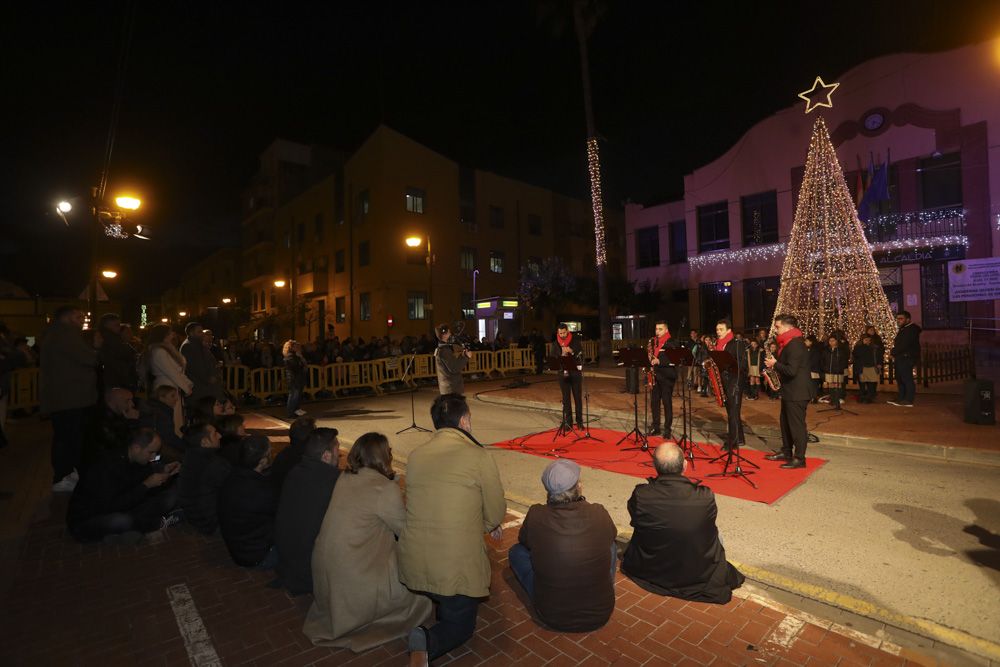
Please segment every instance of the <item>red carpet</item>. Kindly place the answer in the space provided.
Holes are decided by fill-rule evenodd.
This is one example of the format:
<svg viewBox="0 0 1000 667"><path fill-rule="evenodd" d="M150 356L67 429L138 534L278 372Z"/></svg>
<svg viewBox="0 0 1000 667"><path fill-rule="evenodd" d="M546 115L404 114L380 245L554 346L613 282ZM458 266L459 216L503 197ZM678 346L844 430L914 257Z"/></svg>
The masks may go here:
<svg viewBox="0 0 1000 667"><path fill-rule="evenodd" d="M636 443L626 440L619 446L614 445L624 436L623 432L598 429L591 429L591 435L604 441L583 440L573 443L579 432L553 440L555 429L542 433L492 444L496 447L523 452L546 458L564 458L572 460L583 466L629 475L642 479L655 476L651 461L651 451L623 451ZM738 477L711 477L707 475L723 471L723 461L711 463L707 460L723 453L714 444L698 443L704 454L695 449L694 467L689 463L685 475L708 486L717 494L770 504L775 502L804 481L827 461L808 457L805 469L779 470L779 463L764 460L765 453L748 449L740 450L744 458L761 467L755 468L747 463L742 466L757 489ZM649 438L651 448L665 441L659 437ZM556 447L564 450L555 452Z"/></svg>

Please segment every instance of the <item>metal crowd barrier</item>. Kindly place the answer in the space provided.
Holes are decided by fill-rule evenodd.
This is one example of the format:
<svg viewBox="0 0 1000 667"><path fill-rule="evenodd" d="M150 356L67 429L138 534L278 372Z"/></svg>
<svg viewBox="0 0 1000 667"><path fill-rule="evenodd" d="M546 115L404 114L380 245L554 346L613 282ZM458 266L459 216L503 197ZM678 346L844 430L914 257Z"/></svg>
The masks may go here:
<svg viewBox="0 0 1000 667"><path fill-rule="evenodd" d="M512 348L498 351L495 354L494 368L502 376L511 371L534 370L534 362L533 351L529 348Z"/></svg>
<svg viewBox="0 0 1000 667"><path fill-rule="evenodd" d="M40 403L39 390L40 369L36 367L17 369L12 372L10 383L10 394L7 405L8 410L23 409L28 410L38 407Z"/></svg>

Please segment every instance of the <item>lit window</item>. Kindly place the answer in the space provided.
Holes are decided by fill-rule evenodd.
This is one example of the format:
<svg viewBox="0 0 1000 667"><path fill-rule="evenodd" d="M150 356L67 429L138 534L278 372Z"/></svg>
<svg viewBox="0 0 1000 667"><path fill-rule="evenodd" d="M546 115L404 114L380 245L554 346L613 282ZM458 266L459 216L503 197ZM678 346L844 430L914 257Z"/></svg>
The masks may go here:
<svg viewBox="0 0 1000 667"><path fill-rule="evenodd" d="M503 252L497 251L491 251L490 256L490 270L495 273L503 273L504 269L504 256Z"/></svg>
<svg viewBox="0 0 1000 667"><path fill-rule="evenodd" d="M425 192L422 190L414 188L407 188L405 195L405 200L406 210L412 213L423 214L425 211Z"/></svg>

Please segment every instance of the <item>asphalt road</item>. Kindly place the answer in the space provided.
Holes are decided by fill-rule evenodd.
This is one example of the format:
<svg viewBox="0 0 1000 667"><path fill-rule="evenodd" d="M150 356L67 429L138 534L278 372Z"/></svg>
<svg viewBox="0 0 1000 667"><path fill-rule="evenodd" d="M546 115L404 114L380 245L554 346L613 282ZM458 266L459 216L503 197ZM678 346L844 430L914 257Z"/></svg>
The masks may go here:
<svg viewBox="0 0 1000 667"><path fill-rule="evenodd" d="M719 527L730 559L860 599L907 616L922 618L996 642L1000 640L1000 469L823 445L810 445L809 454L830 460L806 482L771 506L719 495ZM322 425L339 427L344 447L364 432L378 431L389 435L397 460L403 464L411 451L430 436L423 432L395 433L411 423L409 393L366 397L306 406ZM489 390L503 384L496 381L467 386L468 395L481 394L472 404L473 435L484 445L556 426L556 412L489 403ZM507 450L493 450L509 497L523 503L545 501L539 477L548 460ZM629 520L625 504L638 480L633 477L586 468L582 480L588 500L605 505L620 528L627 529ZM431 386L415 393L416 423L430 429L429 408L437 389ZM601 427L629 429L625 420L605 416Z"/></svg>

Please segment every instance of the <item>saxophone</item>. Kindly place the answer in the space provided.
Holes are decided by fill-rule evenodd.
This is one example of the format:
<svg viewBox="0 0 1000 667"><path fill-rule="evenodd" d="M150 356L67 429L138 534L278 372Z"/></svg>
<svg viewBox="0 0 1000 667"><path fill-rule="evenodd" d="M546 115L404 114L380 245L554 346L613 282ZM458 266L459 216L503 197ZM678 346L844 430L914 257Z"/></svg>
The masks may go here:
<svg viewBox="0 0 1000 667"><path fill-rule="evenodd" d="M647 344L647 355L651 364L647 372L647 385L651 390L655 383L655 373L651 363L654 357L653 354L654 344L656 339L655 336L650 338Z"/></svg>
<svg viewBox="0 0 1000 667"><path fill-rule="evenodd" d="M762 367L761 371L765 381L772 390L776 392L781 390L781 382L779 373L772 368L768 368L766 365ZM766 354L766 358L774 358L774 355L770 351L770 345L777 340L773 336L765 343Z"/></svg>
<svg viewBox="0 0 1000 667"><path fill-rule="evenodd" d="M720 371L714 360L709 357L702 364L706 372L716 398L717 404L721 407L725 407L726 403L726 399Z"/></svg>

